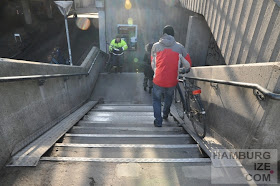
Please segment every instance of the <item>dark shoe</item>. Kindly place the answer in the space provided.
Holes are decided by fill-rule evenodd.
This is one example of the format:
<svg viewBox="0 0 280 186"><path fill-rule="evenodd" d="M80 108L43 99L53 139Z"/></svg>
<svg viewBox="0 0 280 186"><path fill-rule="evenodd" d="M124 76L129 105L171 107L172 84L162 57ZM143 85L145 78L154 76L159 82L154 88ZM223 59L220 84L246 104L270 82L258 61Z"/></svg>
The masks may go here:
<svg viewBox="0 0 280 186"><path fill-rule="evenodd" d="M168 114L163 114L163 119L166 120L168 119Z"/></svg>
<svg viewBox="0 0 280 186"><path fill-rule="evenodd" d="M154 126L157 127L162 127L162 125L158 125L155 119L154 121Z"/></svg>
<svg viewBox="0 0 280 186"><path fill-rule="evenodd" d="M151 94L152 90L152 88L149 88L149 94Z"/></svg>
<svg viewBox="0 0 280 186"><path fill-rule="evenodd" d="M147 89L147 87L144 87L144 91L148 90Z"/></svg>

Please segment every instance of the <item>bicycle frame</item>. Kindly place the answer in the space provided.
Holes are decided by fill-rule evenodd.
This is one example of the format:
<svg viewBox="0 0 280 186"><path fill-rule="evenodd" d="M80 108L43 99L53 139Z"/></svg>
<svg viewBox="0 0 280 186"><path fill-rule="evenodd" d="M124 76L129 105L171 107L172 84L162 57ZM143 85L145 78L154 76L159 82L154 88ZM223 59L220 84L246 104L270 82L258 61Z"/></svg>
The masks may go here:
<svg viewBox="0 0 280 186"><path fill-rule="evenodd" d="M206 126L204 122L205 117L206 113L201 100L200 97L201 89L187 80L185 77L182 78L178 81L183 84L184 90L184 94L182 91L178 82L176 88L178 91L182 103L183 109L183 117L182 115L183 118L185 113L193 125L195 131L199 137L203 138L206 134ZM197 122L203 125L203 133L200 135L197 129ZM177 103L176 98L175 96L175 103Z"/></svg>
<svg viewBox="0 0 280 186"><path fill-rule="evenodd" d="M201 93L201 89L198 87L192 84L187 82L187 81L184 77L178 81L181 83L183 83L184 90L184 94L183 94L181 89L178 83L176 87L178 91L180 96L184 103L183 104L184 111L188 116L189 118L191 110L190 100L193 99L198 106L200 113L201 114L205 114L205 110L201 101L200 98L199 94Z"/></svg>

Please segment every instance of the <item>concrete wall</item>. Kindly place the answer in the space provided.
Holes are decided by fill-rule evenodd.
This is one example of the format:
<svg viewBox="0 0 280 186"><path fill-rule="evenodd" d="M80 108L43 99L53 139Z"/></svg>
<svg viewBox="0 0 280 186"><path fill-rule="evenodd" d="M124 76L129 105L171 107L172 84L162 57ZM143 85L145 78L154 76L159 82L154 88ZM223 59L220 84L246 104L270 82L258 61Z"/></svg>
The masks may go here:
<svg viewBox="0 0 280 186"><path fill-rule="evenodd" d="M98 101L99 99L103 99L105 103L116 103L143 104L147 104L151 105L152 103L152 95L147 92L149 91L144 91L143 88L143 84L144 74L142 73L130 73L112 74L102 73L99 77L92 95L91 100Z"/></svg>
<svg viewBox="0 0 280 186"><path fill-rule="evenodd" d="M185 46L191 57L192 61L192 66L205 66L222 65L226 65L225 60L221 53L221 51L218 46L204 17L205 16L203 16L199 14L195 14L194 16L190 16L189 18L189 22L186 42L186 46Z"/></svg>
<svg viewBox="0 0 280 186"><path fill-rule="evenodd" d="M116 36L117 32L117 24L128 24L128 18L133 18L133 25L138 25L138 32L137 47L138 47L136 51L129 51L125 53L125 59L127 64L123 66L133 65L133 59L137 58L142 62L144 55L144 47L146 43L153 42L157 42L162 34L162 30L164 26L168 24L174 26L175 32L175 39L179 42L185 45L189 16L194 14L193 13L183 8L179 4L175 3L178 1L162 0L143 1L135 0L130 0L132 7L130 10L125 9L125 0L106 0L105 8L106 20L106 41L109 43ZM137 65L131 67L134 68L134 72Z"/></svg>
<svg viewBox="0 0 280 186"><path fill-rule="evenodd" d="M18 76L39 75L59 74L76 73L84 73L87 71L83 67L77 66L61 65L57 65L45 63L31 62L30 61L18 60L4 58L0 58L0 62L1 66L0 71L0 75L1 77L12 76Z"/></svg>
<svg viewBox="0 0 280 186"><path fill-rule="evenodd" d="M75 0L74 3L75 8L82 8L95 7L95 0Z"/></svg>
<svg viewBox="0 0 280 186"><path fill-rule="evenodd" d="M268 148L280 150L279 138L280 129L279 122L280 118L279 114L280 102L275 100L267 99L263 101L259 101L255 96L252 89L241 88L225 85L218 85L217 89L211 86L210 83L202 82L196 82L202 89L202 98L206 107L207 117L206 123L209 128L209 134L213 136L229 148L257 148L266 149ZM189 76L216 79L235 81L252 83L256 83L264 87L273 92L280 93L280 62L276 63L264 63L241 65L218 66L212 67L197 67L193 68Z"/></svg>
<svg viewBox="0 0 280 186"><path fill-rule="evenodd" d="M103 9L102 9L98 11L99 19L99 46L100 50L103 50L101 51L105 52L109 49L106 49L107 46L106 41L105 20L105 13Z"/></svg>
<svg viewBox="0 0 280 186"><path fill-rule="evenodd" d="M193 16L189 16L189 22L187 34L186 43L186 48L190 55L192 60L192 66L205 66L206 64L207 55L208 49L208 44L210 41L211 32L203 16L197 15Z"/></svg>
<svg viewBox="0 0 280 186"><path fill-rule="evenodd" d="M11 82L1 82L0 85L0 144L0 167L2 167L9 158L13 154L28 144L55 124L60 121L78 108L89 99L101 68L105 59L101 52L97 58L97 60L89 76L77 76L66 78L61 78L47 79L45 83L41 87L38 83L38 80L31 80ZM88 55L80 67L58 65L42 64L14 60L6 59L1 59L0 67L1 71L1 77L10 76L45 74L65 74L87 72L93 60L98 52L98 48L93 48Z"/></svg>
<svg viewBox="0 0 280 186"><path fill-rule="evenodd" d="M280 7L272 0L180 0L182 6L189 10L200 14L204 16L213 35L214 39L217 43L218 48L220 48L222 56L225 58L225 64L243 64L261 62L276 62L280 61L280 41L279 37L280 31Z"/></svg>

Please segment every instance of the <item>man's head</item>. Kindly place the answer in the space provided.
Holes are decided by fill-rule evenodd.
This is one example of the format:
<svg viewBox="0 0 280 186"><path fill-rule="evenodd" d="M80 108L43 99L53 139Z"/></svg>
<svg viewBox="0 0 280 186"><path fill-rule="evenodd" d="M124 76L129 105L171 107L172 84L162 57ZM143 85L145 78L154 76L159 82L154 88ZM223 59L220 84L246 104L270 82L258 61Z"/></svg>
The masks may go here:
<svg viewBox="0 0 280 186"><path fill-rule="evenodd" d="M117 35L115 40L117 43L121 41L121 36L119 35Z"/></svg>
<svg viewBox="0 0 280 186"><path fill-rule="evenodd" d="M174 30L172 26L168 25L166 25L163 29L163 34L165 34L170 35L174 37Z"/></svg>

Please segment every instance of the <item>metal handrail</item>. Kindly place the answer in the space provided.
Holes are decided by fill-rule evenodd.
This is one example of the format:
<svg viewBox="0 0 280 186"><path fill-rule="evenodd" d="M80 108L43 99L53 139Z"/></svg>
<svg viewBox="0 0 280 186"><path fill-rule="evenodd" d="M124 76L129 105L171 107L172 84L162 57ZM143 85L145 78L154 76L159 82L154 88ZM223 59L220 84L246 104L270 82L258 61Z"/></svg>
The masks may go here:
<svg viewBox="0 0 280 186"><path fill-rule="evenodd" d="M221 84L230 85L240 87L249 88L254 89L260 91L263 95L275 100L280 100L280 94L274 93L261 86L257 84L251 83L242 82L232 81L228 81L215 79L203 78L192 77L182 76L183 77L194 80L207 82Z"/></svg>
<svg viewBox="0 0 280 186"><path fill-rule="evenodd" d="M89 69L87 73L80 73L64 74L60 74L44 75L38 75L22 76L14 76L4 77L0 77L0 82L5 82L22 81L26 80L43 79L56 78L63 77L80 76L85 75L89 75L90 71L91 73L92 68L95 63L98 56L100 52L99 50Z"/></svg>

